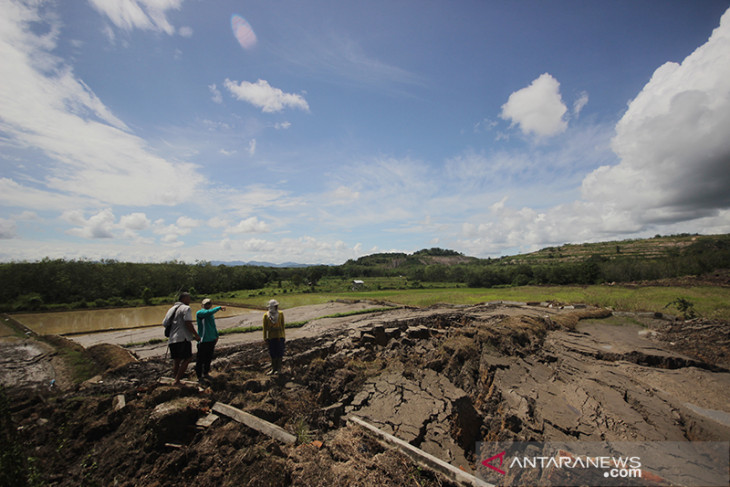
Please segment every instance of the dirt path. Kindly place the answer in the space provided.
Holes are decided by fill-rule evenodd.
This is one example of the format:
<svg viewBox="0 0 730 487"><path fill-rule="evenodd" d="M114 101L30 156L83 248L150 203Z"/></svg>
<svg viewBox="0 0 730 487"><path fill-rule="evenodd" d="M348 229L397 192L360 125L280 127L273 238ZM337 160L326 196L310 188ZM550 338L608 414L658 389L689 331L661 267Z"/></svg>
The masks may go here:
<svg viewBox="0 0 730 487"><path fill-rule="evenodd" d="M302 328L287 329L287 339L313 337L328 330L346 327L358 322L358 316L339 318L321 318L321 317L370 309L384 308L382 304L364 301L356 302L338 302L334 301L323 304L297 307L283 310L287 323L306 321L310 322ZM163 331L161 326L70 336L67 337L87 348L100 343L107 343L123 346L136 343L144 343L154 339L164 339ZM219 330L238 327L261 326L263 311L253 311L242 315L217 319L216 323ZM217 348L219 349L247 343L262 341L261 331L247 333L235 333L221 336ZM141 359L164 356L167 349L167 342L127 347Z"/></svg>

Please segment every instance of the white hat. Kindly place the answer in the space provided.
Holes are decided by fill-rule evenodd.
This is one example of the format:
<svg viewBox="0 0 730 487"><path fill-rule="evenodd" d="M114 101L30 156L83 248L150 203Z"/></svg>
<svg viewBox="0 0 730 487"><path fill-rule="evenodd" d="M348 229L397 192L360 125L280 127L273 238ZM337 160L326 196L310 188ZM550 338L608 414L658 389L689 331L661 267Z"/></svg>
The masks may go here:
<svg viewBox="0 0 730 487"><path fill-rule="evenodd" d="M210 303L211 303L211 299L207 298L202 301L202 305L204 306Z"/></svg>
<svg viewBox="0 0 730 487"><path fill-rule="evenodd" d="M279 305L279 303L275 300L273 299L268 302L268 306L269 308L274 307L278 307Z"/></svg>

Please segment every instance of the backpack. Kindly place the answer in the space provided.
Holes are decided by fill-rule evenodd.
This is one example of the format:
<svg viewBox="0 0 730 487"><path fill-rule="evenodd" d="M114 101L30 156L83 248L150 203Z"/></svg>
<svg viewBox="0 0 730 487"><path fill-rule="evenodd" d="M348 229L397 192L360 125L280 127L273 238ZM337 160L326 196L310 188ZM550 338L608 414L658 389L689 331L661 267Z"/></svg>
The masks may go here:
<svg viewBox="0 0 730 487"><path fill-rule="evenodd" d="M164 331L165 337L169 337L171 332L171 325L175 320L177 316L177 312L181 304L174 307L174 311L172 313L168 312L163 320L162 324L164 327Z"/></svg>

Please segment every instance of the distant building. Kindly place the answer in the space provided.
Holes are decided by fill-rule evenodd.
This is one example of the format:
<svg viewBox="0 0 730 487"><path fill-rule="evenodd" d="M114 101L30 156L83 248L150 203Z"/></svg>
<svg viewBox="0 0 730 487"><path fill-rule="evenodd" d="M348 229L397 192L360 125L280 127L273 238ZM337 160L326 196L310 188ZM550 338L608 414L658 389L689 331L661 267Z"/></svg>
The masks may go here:
<svg viewBox="0 0 730 487"><path fill-rule="evenodd" d="M364 281L360 280L353 280L352 283L352 290L354 291L362 288L363 286L364 288Z"/></svg>

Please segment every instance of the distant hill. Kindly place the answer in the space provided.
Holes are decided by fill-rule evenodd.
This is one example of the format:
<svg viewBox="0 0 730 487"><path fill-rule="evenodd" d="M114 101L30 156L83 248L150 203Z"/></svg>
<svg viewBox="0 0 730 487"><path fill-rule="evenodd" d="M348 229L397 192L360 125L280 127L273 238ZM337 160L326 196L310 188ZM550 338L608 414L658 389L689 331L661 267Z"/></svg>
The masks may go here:
<svg viewBox="0 0 730 487"><path fill-rule="evenodd" d="M316 264L305 264L289 262L278 264L271 263L267 262L251 261L243 262L245 261L211 261L211 265L217 266L220 265L224 265L229 267L242 266L264 267L277 268L295 268L310 267Z"/></svg>
<svg viewBox="0 0 730 487"><path fill-rule="evenodd" d="M376 267L393 269L407 267L413 267L438 264L449 266L459 264L477 263L479 259L472 257L468 257L456 251L437 248L431 249L423 249L412 254L400 253L381 253L364 256L355 260L349 260L343 265Z"/></svg>
<svg viewBox="0 0 730 487"><path fill-rule="evenodd" d="M662 236L658 235L653 238L578 244L567 244L557 247L548 247L535 252L500 258L500 263L507 264L526 264L530 265L583 262L592 259L613 260L619 258L649 259L653 260L686 256L692 254L707 254L724 250L730 248L730 235L699 235L682 234L670 236Z"/></svg>
<svg viewBox="0 0 730 487"><path fill-rule="evenodd" d="M577 263L598 259L604 261L620 259L657 260L700 255L708 255L730 249L730 234L714 235L681 234L669 236L656 236L652 238L577 244L566 244L554 247L547 247L534 252L487 259L467 256L454 250L435 248L419 250L411 254L397 252L372 254L344 262L343 267L365 267L381 269L405 269L435 265L451 266L472 264L508 266L515 265L547 265ZM306 264L289 262L278 264L255 261L211 261L212 265L265 267L274 268L300 268L313 267L322 264Z"/></svg>

